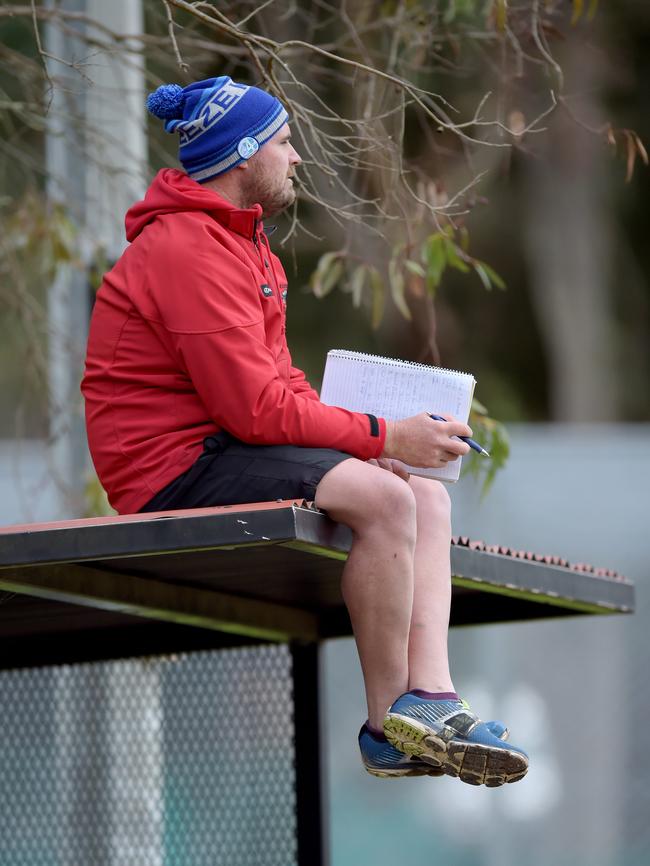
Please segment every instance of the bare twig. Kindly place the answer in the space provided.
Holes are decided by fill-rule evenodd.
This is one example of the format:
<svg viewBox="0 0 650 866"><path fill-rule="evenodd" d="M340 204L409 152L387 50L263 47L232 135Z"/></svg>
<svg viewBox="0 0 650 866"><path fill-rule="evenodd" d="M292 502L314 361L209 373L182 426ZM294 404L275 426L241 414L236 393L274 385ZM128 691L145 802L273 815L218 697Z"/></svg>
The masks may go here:
<svg viewBox="0 0 650 866"><path fill-rule="evenodd" d="M167 0L163 0L167 15L169 37L172 44L177 63L180 69L186 74L189 70L189 66L182 58L174 30L174 22L171 8Z"/></svg>
<svg viewBox="0 0 650 866"><path fill-rule="evenodd" d="M266 8L277 0L265 0L261 5L253 10L235 25L239 30L252 19Z"/></svg>
<svg viewBox="0 0 650 866"><path fill-rule="evenodd" d="M36 9L35 0L31 0L31 9L34 33L37 49L42 61L43 68L45 79L47 83L48 93L48 100L46 112L49 111L53 98L54 92L54 88L47 64L47 58L60 60L49 53L44 51L42 46L36 13Z"/></svg>
<svg viewBox="0 0 650 866"><path fill-rule="evenodd" d="M532 13L532 34L536 45L542 56L545 60L554 70L556 74L558 83L558 91L562 92L564 85L563 71L553 56L551 55L540 27L539 6L539 0L533 0Z"/></svg>

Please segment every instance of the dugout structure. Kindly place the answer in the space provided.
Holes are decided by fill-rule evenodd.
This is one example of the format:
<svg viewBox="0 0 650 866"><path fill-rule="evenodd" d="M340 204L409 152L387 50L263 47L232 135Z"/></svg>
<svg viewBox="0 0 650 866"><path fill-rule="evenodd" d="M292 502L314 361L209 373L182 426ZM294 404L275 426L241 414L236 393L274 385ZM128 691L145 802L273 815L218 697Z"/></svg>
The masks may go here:
<svg viewBox="0 0 650 866"><path fill-rule="evenodd" d="M319 731L319 647L329 638L351 634L339 589L340 573L351 542L351 532L304 502L283 502L6 527L0 531L0 696L5 726L0 794L7 833L0 842L0 863L7 866L322 866L328 864ZM457 538L452 546L452 626L557 616L632 612L634 586L616 573Z"/></svg>

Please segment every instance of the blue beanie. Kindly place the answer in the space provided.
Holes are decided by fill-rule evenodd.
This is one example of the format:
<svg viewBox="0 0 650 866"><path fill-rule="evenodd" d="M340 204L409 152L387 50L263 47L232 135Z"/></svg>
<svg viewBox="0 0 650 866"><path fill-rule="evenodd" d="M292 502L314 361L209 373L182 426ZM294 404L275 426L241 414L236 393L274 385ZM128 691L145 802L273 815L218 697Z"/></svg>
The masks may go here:
<svg viewBox="0 0 650 866"><path fill-rule="evenodd" d="M188 175L198 182L204 182L228 171L249 158L284 125L288 118L287 112L278 99L260 89L235 82L226 76L196 82L184 88L176 84L163 85L148 96L147 107L150 113L166 121L165 128L167 133L179 132L179 159Z"/></svg>

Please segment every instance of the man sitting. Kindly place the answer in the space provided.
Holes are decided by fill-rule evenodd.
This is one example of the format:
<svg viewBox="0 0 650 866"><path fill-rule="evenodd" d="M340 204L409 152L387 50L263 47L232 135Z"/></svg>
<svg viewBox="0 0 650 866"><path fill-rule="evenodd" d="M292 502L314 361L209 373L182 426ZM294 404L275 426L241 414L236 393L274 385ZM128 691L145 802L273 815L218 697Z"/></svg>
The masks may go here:
<svg viewBox="0 0 650 866"><path fill-rule="evenodd" d="M302 372L293 366L285 337L287 278L264 233L262 219L280 212L295 201L294 176L301 159L292 145L287 112L277 98L222 76L187 86L165 85L149 96L148 106L180 140L179 156L184 170L160 170L144 197L126 213L128 248L102 282L93 312L83 384L89 445L98 476L116 510L123 513L305 498L353 530L353 544L343 572L342 591L350 616L364 678L369 717L358 735L364 767L376 776L450 774L472 784L501 785L524 777L529 763L523 750L505 743L505 726L481 722L457 696L449 671L447 639L451 593L449 496L441 483L408 475L402 463L435 468L467 452L468 446L456 437L472 435L469 427L456 421L435 422L425 413L395 422L322 404Z"/></svg>

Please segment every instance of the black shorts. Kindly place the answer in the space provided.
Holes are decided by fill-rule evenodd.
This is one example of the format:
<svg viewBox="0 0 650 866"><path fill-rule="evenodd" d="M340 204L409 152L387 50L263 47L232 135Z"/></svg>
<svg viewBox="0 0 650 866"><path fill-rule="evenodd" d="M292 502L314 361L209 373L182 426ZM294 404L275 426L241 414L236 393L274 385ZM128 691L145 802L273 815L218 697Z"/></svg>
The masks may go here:
<svg viewBox="0 0 650 866"><path fill-rule="evenodd" d="M155 495L140 511L147 512L273 501L280 499L314 499L316 488L323 476L338 463L350 458L350 454L332 449L306 448L289 445L262 446L245 444L224 431L204 439L204 451L192 466Z"/></svg>

